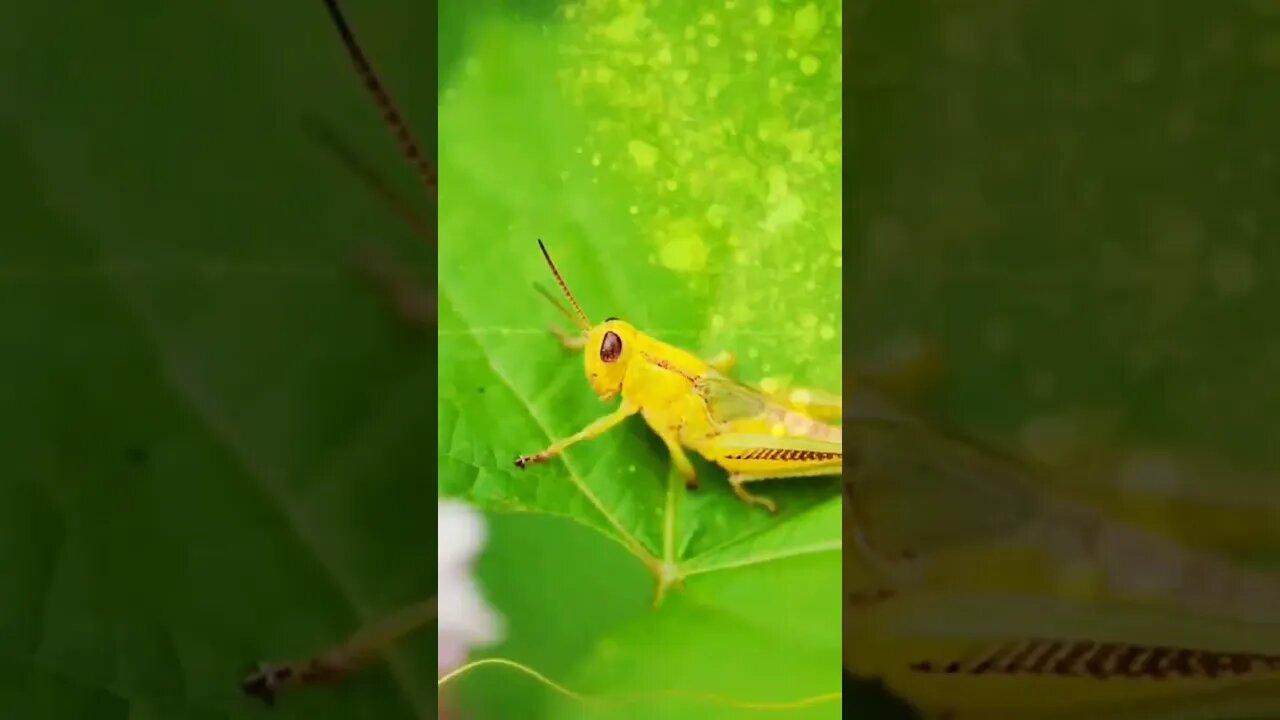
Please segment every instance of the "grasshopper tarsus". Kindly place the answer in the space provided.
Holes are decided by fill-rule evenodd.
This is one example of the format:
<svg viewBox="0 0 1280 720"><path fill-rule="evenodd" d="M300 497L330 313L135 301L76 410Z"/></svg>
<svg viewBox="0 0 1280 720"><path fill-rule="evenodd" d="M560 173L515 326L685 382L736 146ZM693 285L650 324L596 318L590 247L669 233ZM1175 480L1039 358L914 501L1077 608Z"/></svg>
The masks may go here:
<svg viewBox="0 0 1280 720"><path fill-rule="evenodd" d="M745 483L751 479L737 474L732 474L729 478L730 485L738 498L749 505L756 505L763 508L772 515L778 514L778 507L776 502L768 498L751 493L745 489Z"/></svg>
<svg viewBox="0 0 1280 720"><path fill-rule="evenodd" d="M263 665L247 675L241 682L241 690L246 696L260 700L268 707L275 707L280 685L288 681L292 675L292 668L288 666L275 666Z"/></svg>
<svg viewBox="0 0 1280 720"><path fill-rule="evenodd" d="M413 603L366 624L345 640L303 661L261 664L241 681L242 693L260 699L269 706L274 705L282 691L291 688L319 687L341 682L357 671L384 657L391 645L435 620L436 616L436 601L432 600Z"/></svg>
<svg viewBox="0 0 1280 720"><path fill-rule="evenodd" d="M318 657L304 663L292 664L264 664L244 678L241 683L242 692L246 695L260 700L270 708L277 703L280 693L289 686L300 685L304 686L328 684L341 680L351 673L352 667Z"/></svg>

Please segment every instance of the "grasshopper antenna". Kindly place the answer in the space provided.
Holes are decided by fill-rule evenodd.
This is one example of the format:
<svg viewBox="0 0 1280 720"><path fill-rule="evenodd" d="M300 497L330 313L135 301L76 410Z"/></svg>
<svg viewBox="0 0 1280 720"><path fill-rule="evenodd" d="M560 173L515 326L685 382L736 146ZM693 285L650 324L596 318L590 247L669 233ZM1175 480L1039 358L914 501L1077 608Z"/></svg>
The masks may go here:
<svg viewBox="0 0 1280 720"><path fill-rule="evenodd" d="M574 297L550 256L542 240L539 238L537 241L543 255L557 282L577 313L582 322L579 326L585 331L590 330L591 324L587 317Z"/></svg>
<svg viewBox="0 0 1280 720"><path fill-rule="evenodd" d="M390 184L355 152L332 128L317 118L308 115L303 117L301 121L304 132L321 145L351 172L361 179L389 208L403 219L415 232L432 246L436 245L435 225L427 221L425 217L413 208L412 204L394 190Z"/></svg>
<svg viewBox="0 0 1280 720"><path fill-rule="evenodd" d="M423 157L420 148L394 102L361 48L350 25L345 18L336 0L323 0L354 66L381 112L384 120L400 145L404 155L415 168L431 194L438 197L436 174Z"/></svg>

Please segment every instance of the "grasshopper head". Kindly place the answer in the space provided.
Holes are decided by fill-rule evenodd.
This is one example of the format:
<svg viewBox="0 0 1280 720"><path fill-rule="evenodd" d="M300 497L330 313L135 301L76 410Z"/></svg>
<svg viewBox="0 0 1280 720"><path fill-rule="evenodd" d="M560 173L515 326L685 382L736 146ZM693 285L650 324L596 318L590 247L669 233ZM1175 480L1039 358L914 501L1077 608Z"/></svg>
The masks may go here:
<svg viewBox="0 0 1280 720"><path fill-rule="evenodd" d="M586 375L593 390L603 400L607 400L619 394L633 352L634 340L637 334L633 326L616 318L609 318L599 325L592 325L569 289L541 240L538 239L539 246L549 267L576 314L569 312L550 295L546 296L585 335L584 360Z"/></svg>
<svg viewBox="0 0 1280 720"><path fill-rule="evenodd" d="M635 345L636 330L630 323L614 318L609 319L589 329L584 350L584 365L588 380L595 393L603 400L611 399L620 392Z"/></svg>

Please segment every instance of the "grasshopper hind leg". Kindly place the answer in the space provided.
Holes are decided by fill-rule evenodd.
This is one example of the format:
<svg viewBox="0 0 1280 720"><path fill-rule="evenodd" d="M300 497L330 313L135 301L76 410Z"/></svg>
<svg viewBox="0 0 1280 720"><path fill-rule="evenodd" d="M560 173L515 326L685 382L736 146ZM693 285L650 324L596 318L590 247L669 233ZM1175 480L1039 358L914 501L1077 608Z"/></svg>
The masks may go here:
<svg viewBox="0 0 1280 720"><path fill-rule="evenodd" d="M815 477L830 475L837 475L841 473L839 465L832 467L825 465L772 470L757 472L732 472L729 476L729 481L736 495L746 503L762 507L772 514L776 514L778 510L777 503L770 499L750 492L744 487L747 483L760 481L792 478Z"/></svg>
<svg viewBox="0 0 1280 720"><path fill-rule="evenodd" d="M698 451L729 473L730 484L738 498L750 505L757 505L772 513L777 513L777 504L772 500L752 493L744 487L746 483L768 480L809 477L837 476L843 473L843 454L839 442L802 438L736 433L718 435Z"/></svg>

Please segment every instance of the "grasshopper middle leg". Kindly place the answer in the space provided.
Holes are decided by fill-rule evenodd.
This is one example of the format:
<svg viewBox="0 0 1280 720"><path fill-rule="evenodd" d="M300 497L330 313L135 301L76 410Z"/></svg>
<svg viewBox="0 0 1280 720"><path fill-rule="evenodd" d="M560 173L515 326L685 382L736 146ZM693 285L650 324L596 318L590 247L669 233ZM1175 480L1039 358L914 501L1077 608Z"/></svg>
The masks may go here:
<svg viewBox="0 0 1280 720"><path fill-rule="evenodd" d="M668 450L674 465L685 481L686 489L695 490L699 488L696 471L679 441L677 431L657 432Z"/></svg>

